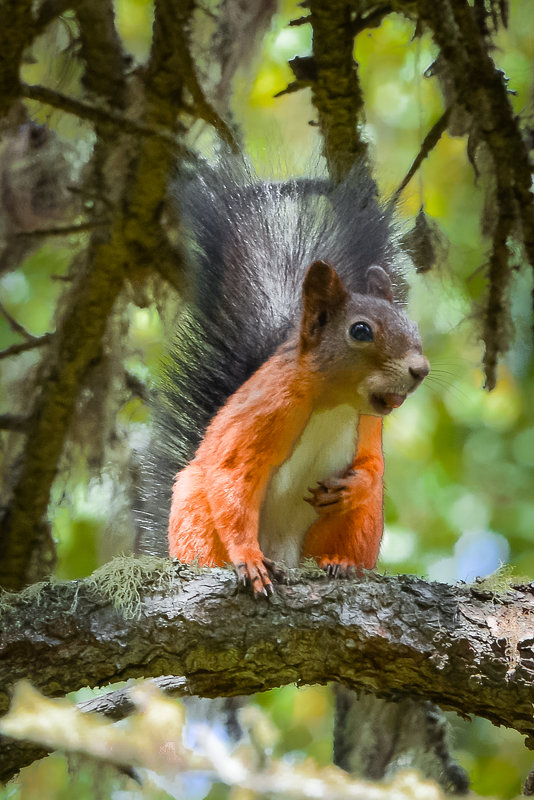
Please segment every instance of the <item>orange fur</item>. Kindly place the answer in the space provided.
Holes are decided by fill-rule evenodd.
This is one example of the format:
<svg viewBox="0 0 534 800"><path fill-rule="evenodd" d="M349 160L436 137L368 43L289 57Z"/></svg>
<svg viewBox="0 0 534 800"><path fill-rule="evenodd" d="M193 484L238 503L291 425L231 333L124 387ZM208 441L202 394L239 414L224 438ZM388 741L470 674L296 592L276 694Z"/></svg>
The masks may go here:
<svg viewBox="0 0 534 800"><path fill-rule="evenodd" d="M187 563L198 558L198 564L210 566L233 563L243 577L251 580L255 589L270 586L271 582L258 541L258 529L260 509L271 474L289 455L312 410L313 389L310 370L305 368L306 356L297 361L299 368L277 353L234 393L212 421L194 459L177 477L174 485L169 528L169 554Z"/></svg>

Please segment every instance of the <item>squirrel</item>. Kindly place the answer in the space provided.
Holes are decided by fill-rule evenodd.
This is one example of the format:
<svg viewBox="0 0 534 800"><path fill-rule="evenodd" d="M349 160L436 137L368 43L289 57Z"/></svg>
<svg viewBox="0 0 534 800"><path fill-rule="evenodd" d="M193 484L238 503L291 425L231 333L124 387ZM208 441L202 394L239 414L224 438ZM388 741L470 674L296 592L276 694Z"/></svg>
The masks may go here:
<svg viewBox="0 0 534 800"><path fill-rule="evenodd" d="M181 314L167 366L157 426L159 443L152 456L157 478L158 508L165 505L174 476L168 524L168 551L171 557L205 566L233 565L242 583L251 585L255 596L273 593L273 580L308 556L333 577L375 567L383 531L383 483L382 418L402 404L430 372L416 324L401 309L406 290L392 209L379 205L374 184L364 166L356 167L342 184L310 179L259 182L246 163L229 159L220 168L199 167L192 178L179 180L176 191L181 222L189 238L187 250L193 286L193 300Z"/></svg>

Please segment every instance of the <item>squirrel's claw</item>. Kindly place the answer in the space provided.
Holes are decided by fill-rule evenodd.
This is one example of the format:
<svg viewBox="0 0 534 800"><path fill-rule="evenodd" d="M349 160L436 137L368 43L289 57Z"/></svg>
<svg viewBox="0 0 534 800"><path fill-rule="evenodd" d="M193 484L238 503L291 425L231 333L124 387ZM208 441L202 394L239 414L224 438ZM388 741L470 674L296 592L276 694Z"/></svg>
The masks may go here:
<svg viewBox="0 0 534 800"><path fill-rule="evenodd" d="M318 482L317 486L308 488L308 490L312 496L302 498L308 503L320 514L326 514L333 511L340 512L348 511L352 506L349 485L352 474L346 477L340 478L334 477Z"/></svg>
<svg viewBox="0 0 534 800"><path fill-rule="evenodd" d="M281 583L287 581L287 573L279 564L272 560L264 556L263 559L263 563L268 571L271 578L276 582ZM271 583L271 593L274 593L274 590Z"/></svg>
<svg viewBox="0 0 534 800"><path fill-rule="evenodd" d="M282 581L285 577L285 572L272 560L262 556L261 560L255 558L237 563L235 567L239 583L242 587L252 586L254 597L257 598L261 596L269 597L274 594L274 588L271 579L271 577L278 581Z"/></svg>
<svg viewBox="0 0 534 800"><path fill-rule="evenodd" d="M329 577L335 579L345 579L357 576L360 572L360 568L355 564L350 562L346 559L341 558L338 556L333 555L331 556L325 556L317 560L319 567L324 570Z"/></svg>
<svg viewBox="0 0 534 800"><path fill-rule="evenodd" d="M246 562L241 562L235 565L235 569L237 573L239 584L243 587L252 586L253 592L256 598L262 595L267 596L267 588L271 583L268 573L261 562L251 560Z"/></svg>

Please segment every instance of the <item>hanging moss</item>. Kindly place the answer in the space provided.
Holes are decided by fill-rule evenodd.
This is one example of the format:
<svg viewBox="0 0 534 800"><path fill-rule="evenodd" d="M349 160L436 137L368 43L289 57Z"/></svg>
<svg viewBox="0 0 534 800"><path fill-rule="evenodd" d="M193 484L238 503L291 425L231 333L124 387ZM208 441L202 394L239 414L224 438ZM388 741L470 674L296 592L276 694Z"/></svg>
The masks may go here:
<svg viewBox="0 0 534 800"><path fill-rule="evenodd" d="M86 580L85 585L93 593L110 601L115 609L128 619L139 617L142 601L142 593L149 589L164 593L170 590L172 585L179 579L177 567L175 563L169 559L146 556L142 558L128 555L115 558L98 569Z"/></svg>

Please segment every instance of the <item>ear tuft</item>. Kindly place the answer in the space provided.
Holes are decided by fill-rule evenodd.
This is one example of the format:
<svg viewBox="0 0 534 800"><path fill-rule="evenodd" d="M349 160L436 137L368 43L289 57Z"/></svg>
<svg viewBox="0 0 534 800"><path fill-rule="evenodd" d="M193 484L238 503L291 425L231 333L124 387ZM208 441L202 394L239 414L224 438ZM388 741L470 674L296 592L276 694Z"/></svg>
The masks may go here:
<svg viewBox="0 0 534 800"><path fill-rule="evenodd" d="M334 313L342 307L346 300L348 295L338 274L327 262L320 260L313 263L308 270L303 283L303 315L301 329L301 347L304 352L319 344L324 328Z"/></svg>
<svg viewBox="0 0 534 800"><path fill-rule="evenodd" d="M393 303L393 294L391 281L387 272L382 267L374 265L368 268L366 275L367 287L367 293L390 302Z"/></svg>

